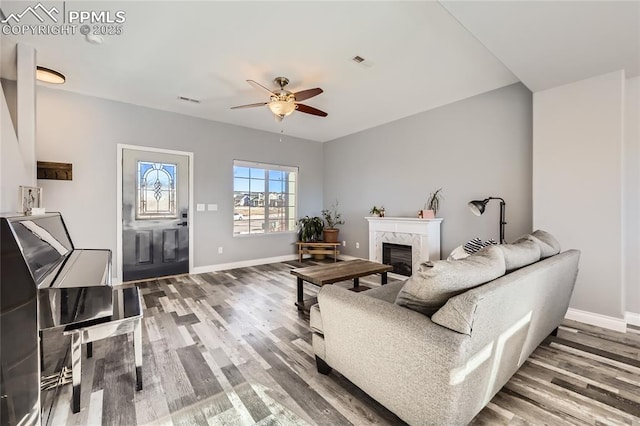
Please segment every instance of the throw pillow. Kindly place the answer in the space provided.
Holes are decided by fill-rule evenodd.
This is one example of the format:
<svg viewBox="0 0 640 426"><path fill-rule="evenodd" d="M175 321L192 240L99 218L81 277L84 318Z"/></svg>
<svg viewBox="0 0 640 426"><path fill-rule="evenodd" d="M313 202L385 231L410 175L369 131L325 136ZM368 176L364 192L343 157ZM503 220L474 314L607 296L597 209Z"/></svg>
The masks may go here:
<svg viewBox="0 0 640 426"><path fill-rule="evenodd" d="M477 237L470 240L463 245L464 251L468 254L472 254L476 252L484 247L491 245L495 245L498 243L492 239L482 242L480 238Z"/></svg>
<svg viewBox="0 0 640 426"><path fill-rule="evenodd" d="M503 252L505 260L506 272L508 273L520 268L539 261L541 257L541 250L539 244L530 239L524 239L516 241L512 244L504 244L496 246Z"/></svg>
<svg viewBox="0 0 640 426"><path fill-rule="evenodd" d="M448 257L447 260L455 260L464 258L469 256L470 254L465 251L463 246L461 245L460 245L453 250Z"/></svg>
<svg viewBox="0 0 640 426"><path fill-rule="evenodd" d="M468 291L449 299L444 306L432 315L431 320L435 323L462 334L471 335L473 325L473 321L478 301L477 296L471 295Z"/></svg>
<svg viewBox="0 0 640 426"><path fill-rule="evenodd" d="M527 239L535 242L540 248L541 255L539 259L544 259L551 256L558 254L560 252L561 248L560 244L557 239L547 232L542 230L537 230L532 233L519 238L516 242L519 242Z"/></svg>
<svg viewBox="0 0 640 426"><path fill-rule="evenodd" d="M396 298L395 303L430 316L446 303L449 298L460 293L504 275L505 271L505 263L504 256L501 250L495 246L490 246L482 249L470 256L462 259L450 261L446 260L422 263L416 272L408 279Z"/></svg>

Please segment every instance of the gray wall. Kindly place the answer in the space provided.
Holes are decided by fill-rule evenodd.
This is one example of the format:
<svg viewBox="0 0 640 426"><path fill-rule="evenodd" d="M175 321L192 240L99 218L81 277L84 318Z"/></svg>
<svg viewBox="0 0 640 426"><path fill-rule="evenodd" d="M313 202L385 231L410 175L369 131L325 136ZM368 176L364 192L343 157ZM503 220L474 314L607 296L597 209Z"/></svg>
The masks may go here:
<svg viewBox="0 0 640 426"><path fill-rule="evenodd" d="M365 218L373 205L384 204L387 216L403 216L416 217L430 192L442 187L445 198L437 217L444 217L442 228L442 253L443 259L457 246L476 236L486 239L499 239L499 203L492 201L482 217L473 216L466 205L468 201L493 196L503 197L507 204L506 240L511 241L532 228L532 93L519 83L325 143L324 205L328 206L337 199L346 222L341 228L340 238L348 243L341 251L345 254L368 258L368 226ZM393 106L382 102L381 108ZM359 249L354 248L357 241L361 244Z"/></svg>
<svg viewBox="0 0 640 426"><path fill-rule="evenodd" d="M534 205L533 214L534 225L548 230L556 236L564 248L576 248L581 250L580 269L570 303L570 318L599 325L604 316L615 319L614 324L624 331L623 238L623 176L624 70L612 72L534 93L533 194ZM585 317L579 311L598 314Z"/></svg>
<svg viewBox="0 0 640 426"><path fill-rule="evenodd" d="M218 203L218 212L194 212L194 263L195 267L294 254L293 242L298 238L294 233L272 235L233 237L233 187L232 164L234 159L300 166L299 215L318 214L322 206L322 144L284 135L280 143L280 135L77 94L39 87L37 103L37 160L73 163L73 181L38 180L38 185L44 188L44 206L50 211L61 211L67 222L73 239L77 247L118 249L116 245L116 163L118 143L194 152L195 161L195 203ZM224 248L224 254L216 253L219 246Z"/></svg>
<svg viewBox="0 0 640 426"><path fill-rule="evenodd" d="M640 76L626 80L625 127L623 153L623 258L626 293L626 311L635 314L635 325L640 325L640 266L638 262L640 258L640 128Z"/></svg>

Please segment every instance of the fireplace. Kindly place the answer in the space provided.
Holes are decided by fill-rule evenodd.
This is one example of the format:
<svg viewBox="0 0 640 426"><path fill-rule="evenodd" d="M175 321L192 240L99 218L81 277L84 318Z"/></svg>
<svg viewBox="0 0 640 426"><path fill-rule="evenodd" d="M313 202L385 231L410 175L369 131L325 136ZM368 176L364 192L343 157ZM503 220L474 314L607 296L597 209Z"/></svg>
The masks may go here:
<svg viewBox="0 0 640 426"><path fill-rule="evenodd" d="M405 245L389 243L382 243L382 249L383 261L382 263L393 266L393 273L409 277L412 273L412 247L409 245Z"/></svg>
<svg viewBox="0 0 640 426"><path fill-rule="evenodd" d="M389 244L404 247L409 246L410 250L405 249L407 252L400 262L407 263L412 266L405 273L394 271L399 278L403 276L410 276L411 271L416 271L421 263L428 260L440 260L440 227L443 219L439 218L431 219L426 219L403 217L366 217L369 224L369 260L381 263L391 264L392 262L383 257L383 245ZM393 263L398 262L393 259ZM406 266L402 268L407 270Z"/></svg>

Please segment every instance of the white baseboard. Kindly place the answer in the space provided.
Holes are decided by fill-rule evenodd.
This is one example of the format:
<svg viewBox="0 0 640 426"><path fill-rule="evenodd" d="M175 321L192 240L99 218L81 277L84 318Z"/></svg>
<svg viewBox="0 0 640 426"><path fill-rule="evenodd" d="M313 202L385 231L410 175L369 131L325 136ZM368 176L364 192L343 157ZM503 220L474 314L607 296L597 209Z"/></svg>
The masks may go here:
<svg viewBox="0 0 640 426"><path fill-rule="evenodd" d="M254 259L242 261L220 264L202 266L194 267L190 273L195 274L205 273L239 268L265 264L289 261L299 259L296 254L295 254L267 258ZM346 255L339 255L339 259L344 260L350 260L361 259L357 257ZM122 280L118 277L112 277L112 285L117 286L122 284Z"/></svg>
<svg viewBox="0 0 640 426"><path fill-rule="evenodd" d="M640 313L626 312L625 315L625 319L628 324L640 327Z"/></svg>
<svg viewBox="0 0 640 426"><path fill-rule="evenodd" d="M281 256L266 258L254 259L242 261L220 264L202 266L194 267L190 274L198 274L239 268L259 265L271 263L275 263L294 260L298 259L298 255L293 254Z"/></svg>
<svg viewBox="0 0 640 426"><path fill-rule="evenodd" d="M626 332L627 324L626 319L607 316L600 314L569 308L565 316L566 319L572 320L620 332Z"/></svg>

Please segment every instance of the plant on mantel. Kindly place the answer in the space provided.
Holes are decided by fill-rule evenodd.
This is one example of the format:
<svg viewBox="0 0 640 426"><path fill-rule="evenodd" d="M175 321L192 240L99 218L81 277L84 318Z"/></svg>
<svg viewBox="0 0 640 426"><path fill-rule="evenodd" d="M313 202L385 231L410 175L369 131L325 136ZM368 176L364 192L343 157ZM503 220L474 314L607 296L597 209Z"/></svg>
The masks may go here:
<svg viewBox="0 0 640 426"><path fill-rule="evenodd" d="M324 236L324 242L338 242L338 237L339 231L336 227L337 225L341 225L345 223L341 218L341 214L338 210L338 200L331 206L331 209L325 209L321 212L327 226L325 227L323 232Z"/></svg>
<svg viewBox="0 0 640 426"><path fill-rule="evenodd" d="M427 202L425 203L424 208L421 212L422 218L426 219L430 219L435 218L441 202L444 198L442 194L442 188L438 188L435 192L430 193L429 197L427 198Z"/></svg>
<svg viewBox="0 0 640 426"><path fill-rule="evenodd" d="M370 212L371 215L380 217L384 217L385 215L385 210L384 206L382 206L378 207L374 205L371 209Z"/></svg>

